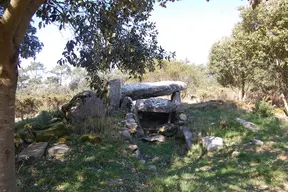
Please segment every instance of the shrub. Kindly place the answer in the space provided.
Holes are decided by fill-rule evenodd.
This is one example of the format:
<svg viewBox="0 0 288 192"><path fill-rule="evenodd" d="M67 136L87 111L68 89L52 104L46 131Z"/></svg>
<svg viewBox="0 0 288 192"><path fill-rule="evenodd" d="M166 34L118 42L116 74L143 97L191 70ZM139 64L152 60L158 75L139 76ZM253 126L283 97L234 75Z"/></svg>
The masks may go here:
<svg viewBox="0 0 288 192"><path fill-rule="evenodd" d="M253 113L257 114L264 117L268 117L273 116L273 114L274 106L270 103L272 102L269 102L267 97L265 97L261 100L256 102L255 107L253 109Z"/></svg>
<svg viewBox="0 0 288 192"><path fill-rule="evenodd" d="M20 117L23 120L25 116L32 116L36 114L38 110L39 104L39 103L35 98L29 97L23 100L16 99L16 117Z"/></svg>

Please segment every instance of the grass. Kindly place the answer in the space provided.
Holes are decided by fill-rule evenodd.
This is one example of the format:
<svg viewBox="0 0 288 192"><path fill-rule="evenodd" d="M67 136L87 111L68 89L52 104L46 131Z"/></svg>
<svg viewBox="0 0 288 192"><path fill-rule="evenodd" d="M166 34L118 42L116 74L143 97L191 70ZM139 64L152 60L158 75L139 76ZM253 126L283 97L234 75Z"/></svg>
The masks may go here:
<svg viewBox="0 0 288 192"><path fill-rule="evenodd" d="M42 159L31 165L25 165L18 170L18 179L23 191L108 191L170 191L278 191L287 191L288 171L288 136L287 123L272 117L266 118L237 109L229 105L224 104L216 108L203 110L197 110L191 105L185 106L185 112L189 118L188 128L193 132L194 141L190 151L185 151L185 142L169 137L165 143L152 144L139 142L138 146L146 162L144 165L133 157L128 148L128 143L106 137L99 143L92 144L88 142L80 143L78 136L72 135L69 145L73 148L65 157L64 161ZM219 151L208 152L203 149L200 138L208 135L220 136L224 139L225 147ZM236 116L256 124L259 129L258 133L251 132L235 122ZM250 141L254 138L264 141L263 146L255 146ZM149 168L150 164L157 167L156 171ZM239 151L238 157L231 154L235 151Z"/></svg>

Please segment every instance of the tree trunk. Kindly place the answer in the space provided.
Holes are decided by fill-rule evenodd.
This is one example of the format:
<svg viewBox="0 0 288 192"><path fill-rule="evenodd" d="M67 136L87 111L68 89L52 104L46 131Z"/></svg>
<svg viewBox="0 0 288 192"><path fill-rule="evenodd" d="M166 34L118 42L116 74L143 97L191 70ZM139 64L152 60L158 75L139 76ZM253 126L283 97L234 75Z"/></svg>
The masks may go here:
<svg viewBox="0 0 288 192"><path fill-rule="evenodd" d="M0 191L11 192L16 191L15 163L14 146L14 140L15 108L15 98L17 82L17 70L18 54L13 45L12 41L0 38ZM1 38L1 32L0 35Z"/></svg>
<svg viewBox="0 0 288 192"><path fill-rule="evenodd" d="M244 79L241 83L241 88L240 86L238 90L240 91L238 93L239 101L245 101L246 95L245 86L245 82Z"/></svg>
<svg viewBox="0 0 288 192"><path fill-rule="evenodd" d="M17 83L18 72L17 68L20 45L33 15L46 0L10 0L8 8L4 10L2 17L0 17L0 192L16 192L16 186L15 163L14 144L15 109L15 99Z"/></svg>

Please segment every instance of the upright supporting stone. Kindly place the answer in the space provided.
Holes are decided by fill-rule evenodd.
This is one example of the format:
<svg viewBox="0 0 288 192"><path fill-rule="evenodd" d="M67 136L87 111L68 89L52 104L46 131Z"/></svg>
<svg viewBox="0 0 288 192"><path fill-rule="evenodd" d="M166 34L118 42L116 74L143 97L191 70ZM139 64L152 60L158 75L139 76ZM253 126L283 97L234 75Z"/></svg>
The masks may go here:
<svg viewBox="0 0 288 192"><path fill-rule="evenodd" d="M120 107L122 111L131 112L133 107L133 100L129 97L124 97Z"/></svg>
<svg viewBox="0 0 288 192"><path fill-rule="evenodd" d="M138 125L137 130L137 138L143 138L141 137L145 136L145 132L142 127L140 123L138 112L137 108L132 109L135 111L133 111L135 115L135 120Z"/></svg>
<svg viewBox="0 0 288 192"><path fill-rule="evenodd" d="M121 83L120 79L114 79L109 82L109 87L110 87L109 91L110 107L111 110L116 110L120 107L121 91Z"/></svg>
<svg viewBox="0 0 288 192"><path fill-rule="evenodd" d="M172 103L173 103L177 106L180 106L181 104L181 100L180 93L178 90L177 92L173 92L172 97L171 95L171 99Z"/></svg>
<svg viewBox="0 0 288 192"><path fill-rule="evenodd" d="M185 137L186 143L189 151L190 147L191 149L192 141L192 134L188 128L187 127L183 127L182 130Z"/></svg>

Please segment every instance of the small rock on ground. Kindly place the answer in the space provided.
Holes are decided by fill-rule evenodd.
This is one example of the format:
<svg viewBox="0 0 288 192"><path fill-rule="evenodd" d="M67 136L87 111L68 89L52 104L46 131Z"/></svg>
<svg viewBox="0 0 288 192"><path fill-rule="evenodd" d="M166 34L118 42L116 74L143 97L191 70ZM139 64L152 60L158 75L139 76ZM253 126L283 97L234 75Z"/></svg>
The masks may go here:
<svg viewBox="0 0 288 192"><path fill-rule="evenodd" d="M154 135L156 136L151 136L143 137L142 139L147 141L154 142L156 141L161 142L165 142L165 136L161 135Z"/></svg>
<svg viewBox="0 0 288 192"><path fill-rule="evenodd" d="M258 129L254 123L250 122L247 121L239 118L236 118L236 121L246 128L254 132L258 132Z"/></svg>
<svg viewBox="0 0 288 192"><path fill-rule="evenodd" d="M67 153L70 149L66 144L61 143L57 143L55 144L50 148L48 150L48 157L54 157L54 156Z"/></svg>
<svg viewBox="0 0 288 192"><path fill-rule="evenodd" d="M155 171L157 170L157 167L154 165L150 165L149 164L148 169Z"/></svg>
<svg viewBox="0 0 288 192"><path fill-rule="evenodd" d="M264 144L264 142L260 140L256 139L253 139L252 142L254 145L259 145L259 146Z"/></svg>
<svg viewBox="0 0 288 192"><path fill-rule="evenodd" d="M180 114L179 118L180 120L185 122L186 120L187 122L187 118L188 119L186 115L182 113L183 114Z"/></svg>
<svg viewBox="0 0 288 192"><path fill-rule="evenodd" d="M219 137L211 136L207 136L203 138L202 137L202 141L208 152L209 151L213 151L218 149L219 148L223 147L223 139Z"/></svg>

